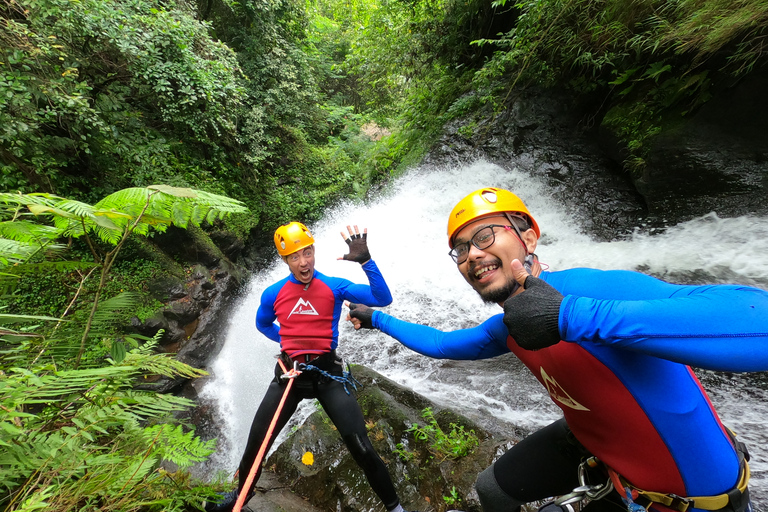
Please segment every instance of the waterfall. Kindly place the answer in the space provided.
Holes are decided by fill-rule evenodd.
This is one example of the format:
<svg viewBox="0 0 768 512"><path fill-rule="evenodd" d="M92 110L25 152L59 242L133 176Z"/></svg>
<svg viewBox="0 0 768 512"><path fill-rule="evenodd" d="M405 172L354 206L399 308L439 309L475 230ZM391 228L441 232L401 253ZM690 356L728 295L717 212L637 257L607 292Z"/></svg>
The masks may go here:
<svg viewBox="0 0 768 512"><path fill-rule="evenodd" d="M485 305L459 274L447 253L446 227L449 211L465 194L484 186L499 186L518 193L535 216L543 232L536 254L552 271L583 266L604 269L634 269L676 282L742 283L768 289L768 218L748 216L724 219L713 213L697 219L655 231L641 226L632 234L614 242L597 242L581 231L578 216L570 215L549 193L546 184L524 173L479 161L472 164L451 167L414 169L369 204L345 203L327 212L322 221L310 226L316 241L316 268L322 273L365 283L365 276L358 264L337 260L347 248L338 232L350 224L368 228L370 251L392 290L394 301L385 311L399 318L449 330L472 326L500 311L497 305ZM350 362L363 364L441 404L455 408L480 423L498 428L510 424L534 430L561 416L540 384L511 354L485 363L433 360L414 353L377 331L355 332L347 322L340 323L339 352ZM216 404L224 433L216 464L230 472L236 469L254 413L273 374L278 345L256 331L254 319L263 289L287 275L288 269L275 255L274 265L254 278L233 311L224 347L210 367L213 376L200 396ZM768 381L764 374L736 375L696 370L724 420L747 443L752 454L752 494L757 510L768 505L768 438L762 425L768 416ZM307 400L294 419L301 421L314 405Z"/></svg>

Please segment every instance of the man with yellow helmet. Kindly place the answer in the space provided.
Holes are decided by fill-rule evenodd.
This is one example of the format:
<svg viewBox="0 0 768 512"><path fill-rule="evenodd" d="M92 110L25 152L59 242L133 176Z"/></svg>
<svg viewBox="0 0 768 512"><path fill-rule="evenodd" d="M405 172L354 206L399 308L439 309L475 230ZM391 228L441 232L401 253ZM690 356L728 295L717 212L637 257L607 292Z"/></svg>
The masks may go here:
<svg viewBox="0 0 768 512"><path fill-rule="evenodd" d="M343 360L335 353L338 342L338 324L342 305L345 299L373 306L386 306L392 302L391 293L381 273L369 254L367 243L367 229L360 233L358 226L348 227L348 235L341 233L349 247L349 253L339 258L360 263L370 285L355 284L346 279L327 276L315 270L315 240L308 228L300 222L292 222L277 228L274 235L276 249L290 270L289 275L263 291L256 317L256 327L267 337L280 344L282 360L275 366L275 379L271 382L254 418L245 450L240 463L238 489L224 495L220 501L206 506L208 512L227 512L231 510L244 486L262 445L266 443L265 454L303 399L318 399L388 512L404 512L387 469L368 438L363 414L355 397L347 391L352 382L343 368ZM284 368L302 370L286 395L287 379L283 379ZM262 468L258 468L249 493L258 480ZM269 437L270 425L276 416L276 421Z"/></svg>
<svg viewBox="0 0 768 512"><path fill-rule="evenodd" d="M429 357L467 360L488 358L512 352L526 365L547 390L552 401L563 411L563 418L523 439L477 477L476 487L484 512L518 511L526 503L566 495L540 510L568 510L568 501L591 500L582 510L639 510L689 512L711 510L751 512L748 488L749 470L744 447L723 424L689 365L721 371L763 371L768 369L768 292L751 287L732 285L701 286L671 284L637 272L578 268L555 272L543 271L534 255L540 235L539 226L522 201L508 190L486 187L467 195L451 212L448 223L449 253L463 277L487 302L498 304L505 310L472 328L448 332L400 320L368 307L351 304L349 318L356 327L377 328L412 349Z"/></svg>

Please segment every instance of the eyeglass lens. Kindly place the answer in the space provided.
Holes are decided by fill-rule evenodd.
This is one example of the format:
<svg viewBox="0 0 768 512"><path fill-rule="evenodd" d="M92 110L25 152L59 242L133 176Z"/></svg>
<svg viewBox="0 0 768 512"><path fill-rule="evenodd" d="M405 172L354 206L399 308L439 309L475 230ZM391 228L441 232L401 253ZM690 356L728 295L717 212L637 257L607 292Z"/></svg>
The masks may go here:
<svg viewBox="0 0 768 512"><path fill-rule="evenodd" d="M449 252L451 256L457 264L463 263L467 259L469 251L470 243L480 250L486 249L494 243L495 239L494 227L498 227L495 225L491 225L478 230L473 236L470 242L465 242L458 245Z"/></svg>

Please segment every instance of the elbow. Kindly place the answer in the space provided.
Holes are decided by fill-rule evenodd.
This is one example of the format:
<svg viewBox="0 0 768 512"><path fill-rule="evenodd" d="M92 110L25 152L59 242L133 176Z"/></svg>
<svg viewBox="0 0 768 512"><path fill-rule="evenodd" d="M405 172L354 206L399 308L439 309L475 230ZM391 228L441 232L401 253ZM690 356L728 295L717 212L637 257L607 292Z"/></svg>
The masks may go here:
<svg viewBox="0 0 768 512"><path fill-rule="evenodd" d="M371 304L365 304L371 307L385 307L389 305L393 302L392 294L388 292L385 294L380 293L373 296L375 303Z"/></svg>

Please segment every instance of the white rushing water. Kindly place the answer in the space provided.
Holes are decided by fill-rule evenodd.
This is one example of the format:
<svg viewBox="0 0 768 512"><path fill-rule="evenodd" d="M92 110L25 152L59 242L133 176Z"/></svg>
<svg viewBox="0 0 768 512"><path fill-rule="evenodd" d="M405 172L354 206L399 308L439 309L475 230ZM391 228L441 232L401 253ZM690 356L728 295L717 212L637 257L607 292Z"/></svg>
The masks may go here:
<svg viewBox="0 0 768 512"><path fill-rule="evenodd" d="M446 225L450 209L469 192L485 186L499 186L517 192L535 216L544 233L536 253L552 271L583 266L605 269L638 269L670 280L693 279L709 282L735 282L768 288L768 219L759 216L722 219L713 214L654 233L634 235L623 241L597 242L581 232L579 219L565 214L565 208L550 196L545 185L523 174L480 161L466 167L415 170L395 182L385 194L366 205L346 204L328 212L322 221L310 227L316 240L316 269L326 274L366 283L365 275L357 264L337 260L347 249L338 231L351 224L369 228L369 249L392 290L395 301L385 311L400 318L448 330L471 326L500 311L497 305L485 305L465 282L447 254ZM510 354L481 367L473 363L432 360L412 352L377 331L355 332L347 322L341 322L339 352L350 362L363 364L441 404L449 405L487 426L491 418L495 427L509 423L529 430L543 426L561 416L543 388ZM273 373L278 346L255 329L254 318L264 288L287 275L287 267L276 257L270 269L251 279L248 292L238 301L232 316L224 347L211 366L213 377L202 392L202 397L217 404L224 434L216 462L227 473L236 469L253 416ZM768 418L768 380L762 376L725 375L698 371L726 425L731 426L748 445L752 454L752 494L757 510L768 510L768 438L763 425ZM297 416L301 420L313 406L309 402Z"/></svg>

